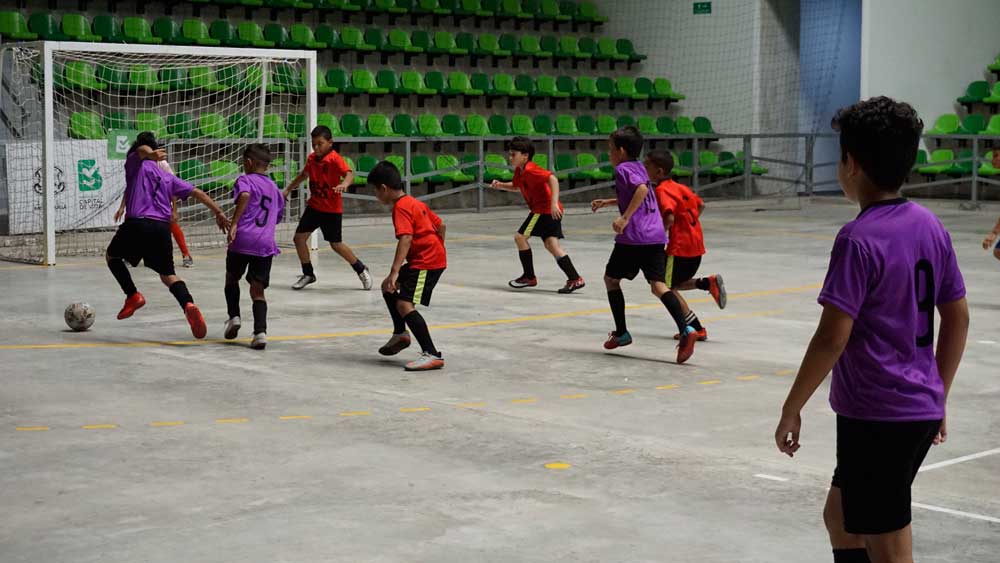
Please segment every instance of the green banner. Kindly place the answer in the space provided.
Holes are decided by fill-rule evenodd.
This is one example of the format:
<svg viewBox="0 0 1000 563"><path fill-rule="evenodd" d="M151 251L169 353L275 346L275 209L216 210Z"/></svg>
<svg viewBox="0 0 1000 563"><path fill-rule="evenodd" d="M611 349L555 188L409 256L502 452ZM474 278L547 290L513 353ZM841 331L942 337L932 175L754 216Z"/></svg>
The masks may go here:
<svg viewBox="0 0 1000 563"><path fill-rule="evenodd" d="M138 134L138 130L120 129L112 129L108 135L108 160L125 160L128 150Z"/></svg>
<svg viewBox="0 0 1000 563"><path fill-rule="evenodd" d="M710 15L712 12L712 6L711 2L693 2L693 13L696 15Z"/></svg>

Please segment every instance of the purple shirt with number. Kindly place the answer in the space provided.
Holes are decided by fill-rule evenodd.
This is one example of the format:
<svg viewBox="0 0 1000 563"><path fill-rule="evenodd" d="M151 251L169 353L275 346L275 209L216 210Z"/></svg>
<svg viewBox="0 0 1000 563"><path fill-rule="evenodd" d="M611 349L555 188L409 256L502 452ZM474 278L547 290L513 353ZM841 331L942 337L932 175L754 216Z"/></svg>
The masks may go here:
<svg viewBox="0 0 1000 563"><path fill-rule="evenodd" d="M623 214L630 204L638 186L644 184L649 188L647 196L632 217L623 232L615 237L616 243L631 245L651 245L658 244L665 245L667 240L662 218L659 212L655 191L652 187L645 167L639 161L626 161L616 166L614 170L615 186L619 211Z"/></svg>
<svg viewBox="0 0 1000 563"><path fill-rule="evenodd" d="M834 367L830 398L832 409L842 416L863 420L888 421L938 420L944 417L944 387L937 368L934 351L935 306L964 298L965 287L949 234L935 215L923 207L901 198L872 204L841 229L834 244L828 272L818 302L834 306L854 319L853 328L846 348Z"/></svg>
<svg viewBox="0 0 1000 563"><path fill-rule="evenodd" d="M280 254L275 238L275 227L282 219L284 200L282 193L271 179L264 175L253 173L240 176L236 181L234 187L234 200L238 200L243 193L249 194L247 205L238 223L236 236L229 248L230 251L248 255L266 257Z"/></svg>
<svg viewBox="0 0 1000 563"><path fill-rule="evenodd" d="M126 187L124 195L126 206L126 218L143 218L170 223L172 216L171 202L175 199L184 200L189 196L194 186L161 169L156 161L140 158L136 150L128 155L125 164Z"/></svg>

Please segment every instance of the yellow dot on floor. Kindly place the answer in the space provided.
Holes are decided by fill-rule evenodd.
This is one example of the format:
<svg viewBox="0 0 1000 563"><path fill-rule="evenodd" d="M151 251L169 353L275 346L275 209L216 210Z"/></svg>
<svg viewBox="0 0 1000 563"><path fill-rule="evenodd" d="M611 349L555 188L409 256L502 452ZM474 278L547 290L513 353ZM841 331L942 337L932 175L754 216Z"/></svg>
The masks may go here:
<svg viewBox="0 0 1000 563"><path fill-rule="evenodd" d="M544 467L548 469L555 470L563 470L571 468L571 464L563 462L552 462L544 464Z"/></svg>

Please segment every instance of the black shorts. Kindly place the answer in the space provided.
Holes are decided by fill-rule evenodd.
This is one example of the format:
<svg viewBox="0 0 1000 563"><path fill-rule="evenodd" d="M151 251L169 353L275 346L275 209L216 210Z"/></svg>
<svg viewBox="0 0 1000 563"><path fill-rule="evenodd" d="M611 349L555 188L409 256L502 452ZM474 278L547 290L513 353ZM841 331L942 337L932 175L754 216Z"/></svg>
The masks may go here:
<svg viewBox="0 0 1000 563"><path fill-rule="evenodd" d="M675 287L683 283L692 279L696 274L700 266L702 258L700 256L694 257L683 257L667 256L665 280L668 287Z"/></svg>
<svg viewBox="0 0 1000 563"><path fill-rule="evenodd" d="M648 282L665 282L666 258L664 245L660 244L650 245L629 245L616 243L605 270L605 275L614 279L624 279L633 280L641 270Z"/></svg>
<svg viewBox="0 0 1000 563"><path fill-rule="evenodd" d="M256 281L261 284L266 289L269 285L270 272L273 258L273 256L264 257L245 254L230 251L227 253L226 262L226 270L227 274L238 280L246 271L246 282L252 282Z"/></svg>
<svg viewBox="0 0 1000 563"><path fill-rule="evenodd" d="M874 535L896 531L904 528L911 523L911 485L941 425L941 421L887 422L858 420L837 415L837 463L832 482L841 492L845 531L852 534Z"/></svg>
<svg viewBox="0 0 1000 563"><path fill-rule="evenodd" d="M112 258L120 258L125 260L135 268L141 260L144 265L162 276L176 275L173 260L173 244L169 222L138 218L129 218L118 229L107 249L107 255Z"/></svg>
<svg viewBox="0 0 1000 563"><path fill-rule="evenodd" d="M321 212L308 206L300 219L296 229L296 233L312 233L317 229L321 229L324 238L327 242L334 243L338 243L342 242L342 213Z"/></svg>
<svg viewBox="0 0 1000 563"><path fill-rule="evenodd" d="M408 264L404 264L400 271L397 282L398 289L397 294L398 299L420 305L429 306L434 289L445 269L427 270L420 270L412 269Z"/></svg>
<svg viewBox="0 0 1000 563"><path fill-rule="evenodd" d="M527 237L534 236L542 238L543 240L552 237L560 239L564 238L561 226L561 220L556 220L549 214L538 214L532 213L527 217L518 230L519 233Z"/></svg>

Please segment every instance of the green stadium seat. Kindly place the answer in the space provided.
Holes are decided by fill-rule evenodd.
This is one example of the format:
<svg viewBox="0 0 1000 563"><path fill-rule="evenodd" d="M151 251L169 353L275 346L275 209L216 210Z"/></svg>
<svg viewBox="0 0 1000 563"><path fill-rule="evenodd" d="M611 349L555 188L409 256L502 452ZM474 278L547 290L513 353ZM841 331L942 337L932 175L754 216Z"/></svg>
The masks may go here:
<svg viewBox="0 0 1000 563"><path fill-rule="evenodd" d="M488 183L497 180L504 182L510 182L513 178L513 172L507 168L508 164L503 156L495 153L489 153L484 156L484 164L485 166L483 180Z"/></svg>
<svg viewBox="0 0 1000 563"><path fill-rule="evenodd" d="M528 95L528 92L518 87L514 78L508 74L501 73L494 76L493 81L493 89L492 93L497 95L513 97L524 97Z"/></svg>
<svg viewBox="0 0 1000 563"><path fill-rule="evenodd" d="M356 165L352 169L357 177L366 178L374 167L378 164L378 159L370 155L363 155L358 158ZM394 160L399 157L388 156L386 159L395 164ZM403 167L397 166L401 173L405 173Z"/></svg>
<svg viewBox="0 0 1000 563"><path fill-rule="evenodd" d="M340 48L340 44L339 33L330 26L325 24L318 25L313 31L316 41L327 44L327 48L335 49Z"/></svg>
<svg viewBox="0 0 1000 563"><path fill-rule="evenodd" d="M539 114L533 120L533 124L535 132L540 135L551 136L554 132L554 125L551 117L544 114Z"/></svg>
<svg viewBox="0 0 1000 563"><path fill-rule="evenodd" d="M646 95L650 100L663 99L657 97L654 86L653 81L646 77L637 77L635 80L635 88L638 93Z"/></svg>
<svg viewBox="0 0 1000 563"><path fill-rule="evenodd" d="M518 90L526 92L528 96L539 97L540 95L537 90L535 82L532 76L525 74L521 74L516 77L514 82L515 86Z"/></svg>
<svg viewBox="0 0 1000 563"><path fill-rule="evenodd" d="M983 135L996 136L1000 136L1000 114L991 116L991 117L986 127L982 133Z"/></svg>
<svg viewBox="0 0 1000 563"><path fill-rule="evenodd" d="M692 135L698 133L695 129L693 121L688 117L684 116L680 116L675 120L676 132L680 135Z"/></svg>
<svg viewBox="0 0 1000 563"><path fill-rule="evenodd" d="M544 153L536 153L532 160L535 164L542 168L550 170L548 154Z"/></svg>
<svg viewBox="0 0 1000 563"><path fill-rule="evenodd" d="M175 138L186 139L193 139L199 137L198 124L190 114L184 113L168 115L165 122L168 134Z"/></svg>
<svg viewBox="0 0 1000 563"><path fill-rule="evenodd" d="M578 14L578 6L576 0L562 0L559 4L560 14L564 16L567 20L571 21L576 19Z"/></svg>
<svg viewBox="0 0 1000 563"><path fill-rule="evenodd" d="M230 134L236 137L248 139L258 137L258 118L254 115L250 115L238 112L229 116L227 123L227 128Z"/></svg>
<svg viewBox="0 0 1000 563"><path fill-rule="evenodd" d="M343 135L337 117L329 113L324 112L317 115L317 126L325 126L331 130L333 136L336 137Z"/></svg>
<svg viewBox="0 0 1000 563"><path fill-rule="evenodd" d="M673 177L684 178L688 178L693 176L693 172L692 168L693 164L693 156L691 151L685 151L678 157L677 153L671 152L671 154L675 165L672 171Z"/></svg>
<svg viewBox="0 0 1000 563"><path fill-rule="evenodd" d="M380 28L367 28L364 33L364 37L365 43L374 47L374 51L379 52L384 50L386 43L386 36Z"/></svg>
<svg viewBox="0 0 1000 563"><path fill-rule="evenodd" d="M289 131L284 120L280 115L274 114L265 114L263 120L263 137L267 139L294 139L295 137Z"/></svg>
<svg viewBox="0 0 1000 563"><path fill-rule="evenodd" d="M38 40L38 34L30 31L27 23L20 11L5 10L0 12L0 36L5 40L23 41Z"/></svg>
<svg viewBox="0 0 1000 563"><path fill-rule="evenodd" d="M240 48L250 46L250 43L240 38L236 27L227 20L220 19L212 22L209 27L209 33L211 38L219 41L223 46Z"/></svg>
<svg viewBox="0 0 1000 563"><path fill-rule="evenodd" d="M38 11L31 14L28 20L28 30L36 34L43 40L58 41L64 41L70 38L62 32L57 17L49 12L42 12Z"/></svg>
<svg viewBox="0 0 1000 563"><path fill-rule="evenodd" d="M572 20L572 16L568 14L564 14L561 9L560 3L555 0L541 0L541 13L548 19L559 22L568 22Z"/></svg>
<svg viewBox="0 0 1000 563"><path fill-rule="evenodd" d="M388 94L390 90L378 86L374 76L371 71L364 69L355 69L351 75L351 84L344 92L350 94L366 93L372 95L381 95Z"/></svg>
<svg viewBox="0 0 1000 563"><path fill-rule="evenodd" d="M485 9L484 8L481 0L461 0L460 5L454 10L458 15L469 16L479 18L487 18L493 16L493 12Z"/></svg>
<svg viewBox="0 0 1000 563"><path fill-rule="evenodd" d="M463 95L475 97L486 95L484 91L473 88L469 77L466 73L456 71L450 73L448 77L448 86L444 89L443 93L447 95Z"/></svg>
<svg viewBox="0 0 1000 563"><path fill-rule="evenodd" d="M974 81L968 85L965 94L957 99L958 103L968 106L977 103L981 103L984 99L990 95L990 91L989 84L985 81Z"/></svg>
<svg viewBox="0 0 1000 563"><path fill-rule="evenodd" d="M489 124L484 116L476 114L471 114L466 117L466 130L469 136L483 137L491 135L490 134Z"/></svg>
<svg viewBox="0 0 1000 563"><path fill-rule="evenodd" d="M163 119L158 113L148 112L140 112L135 115L135 119L136 129L140 131L149 131L153 133L157 139L166 140L172 138L167 130Z"/></svg>
<svg viewBox="0 0 1000 563"><path fill-rule="evenodd" d="M374 0L372 4L374 11L392 15L400 15L405 14L409 11L405 6L401 6L396 0Z"/></svg>
<svg viewBox="0 0 1000 563"><path fill-rule="evenodd" d="M602 167L595 167L590 169L578 172L578 177L587 178L596 181L606 181L611 180L614 176L612 171L607 170ZM578 153L576 160L576 167L591 166L595 166L600 162L596 156L590 153Z"/></svg>
<svg viewBox="0 0 1000 563"><path fill-rule="evenodd" d="M591 58L595 60L604 60L601 58L597 40L591 37L581 37L578 41L578 45L581 52L587 54Z"/></svg>
<svg viewBox="0 0 1000 563"><path fill-rule="evenodd" d="M367 179L366 175L357 172L358 170L358 166L352 158L348 156L342 155L346 165L350 170L355 171L354 179L351 186L362 186L367 183Z"/></svg>
<svg viewBox="0 0 1000 563"><path fill-rule="evenodd" d="M289 137L291 139L295 140L305 138L307 132L306 129L306 119L304 114L298 113L289 113L286 119L286 125Z"/></svg>
<svg viewBox="0 0 1000 563"><path fill-rule="evenodd" d="M597 89L600 93L605 94L609 98L614 97L616 93L616 86L614 80L608 77L601 77L596 80Z"/></svg>
<svg viewBox="0 0 1000 563"><path fill-rule="evenodd" d="M919 149L917 152L915 163L911 170L915 170L921 166L927 164L927 152L923 149Z"/></svg>
<svg viewBox="0 0 1000 563"><path fill-rule="evenodd" d="M423 76L418 71L405 71L401 74L399 87L395 93L405 95L416 95L427 96L437 94L437 90L426 87Z"/></svg>
<svg viewBox="0 0 1000 563"><path fill-rule="evenodd" d="M388 35L388 41L383 48L386 52L403 53L413 54L422 53L424 50L413 45L411 40L410 35L407 31L400 29L391 29Z"/></svg>
<svg viewBox="0 0 1000 563"><path fill-rule="evenodd" d="M600 38L598 41L598 58L600 59L612 61L627 61L629 56L618 52L616 42L609 38Z"/></svg>
<svg viewBox="0 0 1000 563"><path fill-rule="evenodd" d="M435 114L426 113L418 117L418 131L421 136L428 137L440 137L445 135L439 119Z"/></svg>
<svg viewBox="0 0 1000 563"><path fill-rule="evenodd" d="M71 61L66 63L64 70L65 85L72 88L80 90L107 90L110 86L98 80L95 67L90 63L79 61Z"/></svg>
<svg viewBox="0 0 1000 563"><path fill-rule="evenodd" d="M148 21L141 17L126 17L123 21L123 34L127 42L145 44L163 44L163 39L153 36L151 27Z"/></svg>
<svg viewBox="0 0 1000 563"><path fill-rule="evenodd" d="M412 31L411 36L411 44L426 53L431 51L434 47L431 35L425 30L420 29ZM427 59L431 59L430 54Z"/></svg>
<svg viewBox="0 0 1000 563"><path fill-rule="evenodd" d="M204 113L199 116L198 123L199 137L218 139L231 138L226 118L219 114L215 113Z"/></svg>
<svg viewBox="0 0 1000 563"><path fill-rule="evenodd" d="M981 115L972 114L963 119L959 132L961 134L975 135L979 134L986 129L987 123L986 118Z"/></svg>
<svg viewBox="0 0 1000 563"><path fill-rule="evenodd" d="M467 134L465 124L460 116L453 114L447 114L442 117L441 120L442 129L445 135L454 136L466 136Z"/></svg>
<svg viewBox="0 0 1000 563"><path fill-rule="evenodd" d="M182 35L193 44L201 46L220 46L222 42L211 37L208 26L204 21L196 18L188 18L183 21L181 28Z"/></svg>
<svg viewBox="0 0 1000 563"><path fill-rule="evenodd" d="M286 162L284 158L276 158L271 163L269 167L269 174L273 181L281 188L285 187L286 179L286 173L285 166ZM291 159L288 163L288 173L292 176L296 175L299 168L297 162Z"/></svg>
<svg viewBox="0 0 1000 563"><path fill-rule="evenodd" d="M527 20L533 19L533 15L525 12L521 0L501 0L498 9L494 11L499 16L512 19Z"/></svg>
<svg viewBox="0 0 1000 563"><path fill-rule="evenodd" d="M918 173L925 176L934 176L947 173L951 168L953 164L941 164L939 163L955 160L955 156L953 151L949 149L939 149L932 152L929 159L928 165L924 166L918 168Z"/></svg>
<svg viewBox="0 0 1000 563"><path fill-rule="evenodd" d="M90 22L83 14L67 13L62 16L61 29L63 34L71 40L90 42L100 42L103 38L99 35L93 33Z"/></svg>
<svg viewBox="0 0 1000 563"><path fill-rule="evenodd" d="M987 66L987 69L992 72L1000 72L1000 54L998 54L996 58L992 63Z"/></svg>
<svg viewBox="0 0 1000 563"><path fill-rule="evenodd" d="M305 85L299 73L290 65L286 63L278 63L269 67L271 72L271 76L269 80L269 91L271 91L271 85L281 91L296 94L304 94L306 91Z"/></svg>
<svg viewBox="0 0 1000 563"><path fill-rule="evenodd" d="M238 37L253 47L266 48L270 48L275 46L274 41L269 41L264 38L262 29L257 23L250 21L245 21L238 24L237 29Z"/></svg>
<svg viewBox="0 0 1000 563"><path fill-rule="evenodd" d="M699 116L693 120L693 126L696 133L701 134L715 134L711 121L707 117Z"/></svg>
<svg viewBox="0 0 1000 563"><path fill-rule="evenodd" d="M635 127L636 123L635 118L630 115L622 115L617 119L616 124L618 128L629 126Z"/></svg>
<svg viewBox="0 0 1000 563"><path fill-rule="evenodd" d="M300 49L306 47L301 43L293 40L288 30L280 24L272 22L266 24L263 29L263 39L272 42L275 47L286 49Z"/></svg>
<svg viewBox="0 0 1000 563"><path fill-rule="evenodd" d="M367 125L370 135L376 137L390 137L394 135L392 124L388 117L383 114L372 114L367 119Z"/></svg>
<svg viewBox="0 0 1000 563"><path fill-rule="evenodd" d="M156 72L150 65L144 64L139 64L130 66L129 73L129 90L133 92L141 91L160 92L169 90L168 86L161 83Z"/></svg>
<svg viewBox="0 0 1000 563"><path fill-rule="evenodd" d="M391 70L384 69L377 72L375 77L376 85L390 93L395 93L398 91L399 85L396 73Z"/></svg>
<svg viewBox="0 0 1000 563"><path fill-rule="evenodd" d="M433 45L426 51L430 53L453 55L456 56L467 55L470 51L458 47L456 43L454 34L444 31L439 31L434 34Z"/></svg>
<svg viewBox="0 0 1000 563"><path fill-rule="evenodd" d="M325 0L326 6L330 9L335 9L344 12L359 12L363 9L361 5L351 0Z"/></svg>
<svg viewBox="0 0 1000 563"><path fill-rule="evenodd" d="M578 135L579 133L576 120L572 115L557 115L555 123L555 133L562 135Z"/></svg>
<svg viewBox="0 0 1000 563"><path fill-rule="evenodd" d="M430 180L435 183L453 182L459 184L465 184L475 181L476 177L469 174L461 169L457 170L445 171L449 168L462 165L457 157L453 155L439 155L435 158L435 169L440 172Z"/></svg>
<svg viewBox="0 0 1000 563"><path fill-rule="evenodd" d="M926 134L933 135L949 135L956 134L960 127L960 121L958 116L954 114L944 114L937 119L933 128L925 132Z"/></svg>
<svg viewBox="0 0 1000 563"><path fill-rule="evenodd" d="M558 90L556 80L553 76L547 75L541 75L537 77L536 88L539 95L554 98L569 98L570 94Z"/></svg>
<svg viewBox="0 0 1000 563"><path fill-rule="evenodd" d="M607 115L599 115L596 120L597 128L597 134L602 135L610 135L616 131L618 127L616 120L612 117Z"/></svg>
<svg viewBox="0 0 1000 563"><path fill-rule="evenodd" d="M316 86L318 95L332 95L338 93L340 90L336 87L329 84L327 77L328 71L319 70L317 70Z"/></svg>
<svg viewBox="0 0 1000 563"><path fill-rule="evenodd" d="M576 159L574 155L567 153L560 153L555 155L554 170L555 176L561 181L565 181L571 179L575 180L580 178L577 174L572 177L570 173L565 171L576 167Z"/></svg>
<svg viewBox="0 0 1000 563"><path fill-rule="evenodd" d="M713 176L725 177L737 175L734 166L735 156L733 152L723 151L718 154L718 161L715 167L711 171Z"/></svg>
<svg viewBox="0 0 1000 563"><path fill-rule="evenodd" d="M410 137L415 136L417 132L417 128L411 115L405 114L397 114L393 119L392 126L393 130L397 136L406 137Z"/></svg>
<svg viewBox="0 0 1000 563"><path fill-rule="evenodd" d="M92 28L94 33L102 37L104 42L119 43L123 43L127 41L122 32L122 23L116 16L108 14L95 15L92 21Z"/></svg>
<svg viewBox="0 0 1000 563"><path fill-rule="evenodd" d="M600 14L593 2L583 1L578 4L577 20L581 21L599 24L607 22L608 18Z"/></svg>
<svg viewBox="0 0 1000 563"><path fill-rule="evenodd" d="M997 168L992 165L993 156L996 151L988 151L984 157L985 161L981 165L977 173L981 176L994 177L1000 175L1000 168Z"/></svg>
<svg viewBox="0 0 1000 563"><path fill-rule="evenodd" d="M474 55L478 49L478 40L473 34L466 32L455 33L455 43L457 48L465 50L467 54L471 54Z"/></svg>
<svg viewBox="0 0 1000 563"><path fill-rule="evenodd" d="M1000 82L996 82L993 87L990 95L983 99L983 103L994 105L996 104L1000 104Z"/></svg>
<svg viewBox="0 0 1000 563"><path fill-rule="evenodd" d="M507 136L511 135L511 130L510 123L506 117L502 115L492 115L488 121L489 129L492 135L499 136Z"/></svg>
<svg viewBox="0 0 1000 563"><path fill-rule="evenodd" d="M369 136L365 123L360 116L353 114L345 114L340 121L340 126L344 135L350 137L365 137Z"/></svg>
<svg viewBox="0 0 1000 563"><path fill-rule="evenodd" d="M656 124L657 132L662 135L672 135L677 133L676 125L673 119L667 116L663 116L657 119Z"/></svg>
<svg viewBox="0 0 1000 563"><path fill-rule="evenodd" d="M336 68L334 69L329 69L326 74L326 80L328 87L334 88L339 92L344 92L351 88L350 79L345 70Z"/></svg>
<svg viewBox="0 0 1000 563"><path fill-rule="evenodd" d="M445 77L441 72L436 71L432 71L424 74L424 80L426 87L434 90L439 93L442 93L447 87Z"/></svg>
<svg viewBox="0 0 1000 563"><path fill-rule="evenodd" d="M597 131L597 126L595 118L590 115L581 115L577 117L576 128L581 135L595 135Z"/></svg>
<svg viewBox="0 0 1000 563"><path fill-rule="evenodd" d="M208 163L209 175L211 181L201 184L201 189L206 190L219 190L232 187L236 180L242 173L239 167L235 162L229 161L214 160Z"/></svg>
<svg viewBox="0 0 1000 563"><path fill-rule="evenodd" d="M966 149L958 152L957 160L970 159L963 162L957 162L951 165L946 173L950 176L959 177L971 175L973 167L972 157L974 156L971 150Z"/></svg>
<svg viewBox="0 0 1000 563"><path fill-rule="evenodd" d="M450 11L441 6L438 0L419 0L415 8L414 12L418 14L443 15L447 15Z"/></svg>
<svg viewBox="0 0 1000 563"><path fill-rule="evenodd" d="M577 89L576 81L571 77L563 75L556 78L556 87L558 92L562 93L566 97L580 98L584 97Z"/></svg>
<svg viewBox="0 0 1000 563"><path fill-rule="evenodd" d="M434 172L435 169L433 161L427 155L411 155L411 174L414 175L425 174ZM411 183L417 185L435 181L433 176L426 176L419 178L411 179Z"/></svg>
<svg viewBox="0 0 1000 563"><path fill-rule="evenodd" d="M672 84L668 79L662 78L658 78L654 80L654 96L659 99L677 100L677 101L686 99L685 95L675 92L672 88Z"/></svg>
<svg viewBox="0 0 1000 563"><path fill-rule="evenodd" d="M636 119L636 125L641 133L644 135L659 135L656 125L656 121L654 118L647 116L642 116Z"/></svg>
<svg viewBox="0 0 1000 563"><path fill-rule="evenodd" d="M203 162L197 159L187 159L177 163L176 170L178 178L197 185L199 181L209 177L209 173L208 166Z"/></svg>
<svg viewBox="0 0 1000 563"><path fill-rule="evenodd" d="M182 90L189 90L191 86L188 76L188 68L162 68L159 73L159 81L166 89L175 91Z"/></svg>
<svg viewBox="0 0 1000 563"><path fill-rule="evenodd" d="M473 89L479 90L485 93L485 95L494 95L494 90L491 78L486 73L474 73L470 75L470 84Z"/></svg>
<svg viewBox="0 0 1000 563"><path fill-rule="evenodd" d="M591 54L585 52L580 49L578 40L575 36L565 35L559 39L558 49L556 54L561 57L573 59L588 59L592 58Z"/></svg>
<svg viewBox="0 0 1000 563"><path fill-rule="evenodd" d="M152 32L154 36L160 38L164 44L179 45L190 45L195 44L193 40L188 38L183 34L183 30L181 25L171 18L166 16L155 19L152 26Z"/></svg>
<svg viewBox="0 0 1000 563"><path fill-rule="evenodd" d="M745 153L741 151L736 153L737 164L733 166L734 174L739 175L744 174L745 168L744 161L745 163ZM755 161L751 161L751 175L761 175L766 174L770 171L768 168L761 166Z"/></svg>
<svg viewBox="0 0 1000 563"><path fill-rule="evenodd" d="M485 33L479 35L476 49L472 53L477 55L499 57L508 57L512 55L512 52L501 47L498 37L495 34Z"/></svg>
<svg viewBox="0 0 1000 563"><path fill-rule="evenodd" d="M598 88L596 79L589 76L580 76L577 80L577 88L579 91L581 96L597 99L605 99L610 98L610 93L600 91Z"/></svg>
<svg viewBox="0 0 1000 563"><path fill-rule="evenodd" d="M109 131L117 129L134 129L135 125L131 117L126 112L109 112L104 115L103 120L103 125L106 130Z"/></svg>
<svg viewBox="0 0 1000 563"><path fill-rule="evenodd" d="M514 115L511 119L511 129L515 136L534 136L536 133L532 119L528 116L524 115Z"/></svg>
<svg viewBox="0 0 1000 563"><path fill-rule="evenodd" d="M510 55L520 56L520 40L517 36L507 33L509 34L501 34L499 38L499 45L502 50Z"/></svg>
<svg viewBox="0 0 1000 563"><path fill-rule="evenodd" d="M554 56L554 52L544 50L538 37L533 35L523 35L520 39L518 48L514 50L514 54L523 57L546 58L550 58Z"/></svg>
<svg viewBox="0 0 1000 563"><path fill-rule="evenodd" d="M199 88L211 92L229 91L228 87L218 82L216 72L209 67L190 67L188 76L190 84L195 88Z"/></svg>
<svg viewBox="0 0 1000 563"><path fill-rule="evenodd" d="M701 151L699 157L699 172L701 175L716 176L722 176L727 177L733 175L733 171L728 168L719 166L719 158L717 154L711 151Z"/></svg>
<svg viewBox="0 0 1000 563"><path fill-rule="evenodd" d="M614 96L621 99L642 100L650 99L648 95L639 93L636 88L635 79L631 77L619 77L616 82Z"/></svg>
<svg viewBox="0 0 1000 563"><path fill-rule="evenodd" d="M637 53L631 40L622 38L624 39L617 39L616 46L618 53L625 55L629 62L640 62L646 59L646 55Z"/></svg>

